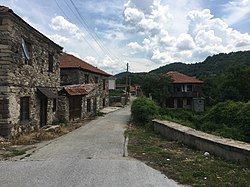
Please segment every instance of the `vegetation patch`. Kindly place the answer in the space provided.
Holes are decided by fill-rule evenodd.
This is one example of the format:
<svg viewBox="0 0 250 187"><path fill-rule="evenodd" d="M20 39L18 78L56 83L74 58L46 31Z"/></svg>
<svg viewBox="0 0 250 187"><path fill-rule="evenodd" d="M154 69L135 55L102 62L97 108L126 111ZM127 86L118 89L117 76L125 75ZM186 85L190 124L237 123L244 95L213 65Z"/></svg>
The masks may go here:
<svg viewBox="0 0 250 187"><path fill-rule="evenodd" d="M129 156L133 157L144 162L148 165L160 171L170 178L180 183L195 186L216 186L220 187L227 186L250 186L250 165L246 163L242 163L226 161L212 155L208 156L204 156L204 152L198 151L188 148L184 145L177 142L168 140L167 138L154 133L150 128L146 128L142 126L136 126L132 125L127 129L126 134L129 138L128 149Z"/></svg>

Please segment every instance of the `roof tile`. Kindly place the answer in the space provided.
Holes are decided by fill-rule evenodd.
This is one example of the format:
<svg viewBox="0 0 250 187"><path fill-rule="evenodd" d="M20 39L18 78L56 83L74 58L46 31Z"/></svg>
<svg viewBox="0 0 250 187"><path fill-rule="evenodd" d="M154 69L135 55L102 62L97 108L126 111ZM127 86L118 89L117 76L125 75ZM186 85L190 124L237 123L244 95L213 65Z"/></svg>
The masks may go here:
<svg viewBox="0 0 250 187"><path fill-rule="evenodd" d="M95 67L80 59L72 55L66 53L62 55L60 59L60 67L61 69L74 68L81 68L81 69L106 76L111 76L111 75Z"/></svg>
<svg viewBox="0 0 250 187"><path fill-rule="evenodd" d="M167 73L167 76L169 76L173 82L174 83L190 83L201 84L204 82L197 79L183 74L175 71L171 71Z"/></svg>

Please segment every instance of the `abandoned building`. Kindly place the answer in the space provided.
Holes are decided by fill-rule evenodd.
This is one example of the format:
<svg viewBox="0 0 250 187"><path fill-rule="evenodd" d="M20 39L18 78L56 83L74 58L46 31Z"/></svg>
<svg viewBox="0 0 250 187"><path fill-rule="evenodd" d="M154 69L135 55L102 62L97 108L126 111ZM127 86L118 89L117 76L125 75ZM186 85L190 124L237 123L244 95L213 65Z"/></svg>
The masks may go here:
<svg viewBox="0 0 250 187"><path fill-rule="evenodd" d="M201 81L197 79L183 74L178 72L177 72L172 71L167 73L167 75L171 80L171 84L168 91L169 91L169 96L166 100L166 107L173 108L179 108L188 109L192 110L196 112L203 112L204 110L205 103L204 102L204 98L201 97L203 80Z"/></svg>
<svg viewBox="0 0 250 187"><path fill-rule="evenodd" d="M60 79L59 58L63 48L58 45L28 24L10 9L0 5L0 91L0 135L5 136L16 136L17 134L30 132L48 124L51 124L56 119L57 101L57 89L60 85Z"/></svg>
<svg viewBox="0 0 250 187"><path fill-rule="evenodd" d="M59 106L59 119L67 121L72 121L82 119L94 115L101 109L108 105L109 101L109 89L108 87L109 83L108 79L110 76L109 74L97 68L74 56L66 53L61 56L60 61L61 90L59 91L59 95L60 95L58 104Z"/></svg>

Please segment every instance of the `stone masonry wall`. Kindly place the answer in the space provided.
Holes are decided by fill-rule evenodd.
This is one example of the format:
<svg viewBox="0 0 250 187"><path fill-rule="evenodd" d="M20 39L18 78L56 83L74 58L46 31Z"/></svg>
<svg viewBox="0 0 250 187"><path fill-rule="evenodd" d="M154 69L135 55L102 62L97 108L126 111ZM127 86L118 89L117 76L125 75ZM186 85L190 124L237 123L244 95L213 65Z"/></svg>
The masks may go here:
<svg viewBox="0 0 250 187"><path fill-rule="evenodd" d="M82 98L82 112L81 114L82 118L87 117L91 115L93 115L94 111L93 111L95 99L96 101L96 110L97 112L104 107L109 105L109 91L108 85L109 85L107 76L105 76L80 69L61 69L61 85L86 84L85 83L85 75L88 75L90 85L91 84L97 84L98 86L97 88L93 90L87 95ZM91 99L91 112L87 113L87 99ZM103 80L105 80L105 89L103 89L103 84ZM103 100L105 101L105 105L103 107ZM98 82L95 81L98 80Z"/></svg>
<svg viewBox="0 0 250 187"><path fill-rule="evenodd" d="M0 14L3 19L2 25L0 25L0 102L0 134L6 135L9 133L14 136L22 132L28 132L33 130L39 128L40 114L39 116L40 108L40 100L37 93L37 87L51 87L55 93L60 84L60 77L59 60L61 48L43 35L31 27L19 18L9 13L6 14ZM20 123L20 98L25 96L30 96L30 120L24 123ZM29 43L31 51L29 55L30 59L28 62L24 55L21 43L22 38ZM48 123L51 123L56 117L54 112L52 112L52 108L53 104L51 99L48 99ZM53 55L53 72L49 71L49 54ZM11 132L5 132L7 128Z"/></svg>

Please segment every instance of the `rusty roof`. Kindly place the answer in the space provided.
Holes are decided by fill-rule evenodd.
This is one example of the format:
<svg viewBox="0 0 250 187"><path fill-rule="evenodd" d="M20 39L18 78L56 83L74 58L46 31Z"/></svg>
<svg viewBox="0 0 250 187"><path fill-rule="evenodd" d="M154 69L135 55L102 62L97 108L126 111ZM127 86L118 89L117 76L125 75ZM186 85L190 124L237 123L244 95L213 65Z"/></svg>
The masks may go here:
<svg viewBox="0 0 250 187"><path fill-rule="evenodd" d="M168 72L167 75L169 77L170 77L173 83L190 83L197 84L201 84L204 82L197 79L183 74L175 71L170 71L172 72Z"/></svg>
<svg viewBox="0 0 250 187"><path fill-rule="evenodd" d="M102 70L98 69L98 68L93 66L86 62L72 55L64 53L60 58L60 67L61 69L74 68L81 68L79 69L90 71L90 72L106 76L111 76L111 75L107 73Z"/></svg>
<svg viewBox="0 0 250 187"><path fill-rule="evenodd" d="M64 85L63 90L65 90L66 93L71 96L76 96L87 95L98 86L95 84L83 84L81 85L71 85L65 86Z"/></svg>

